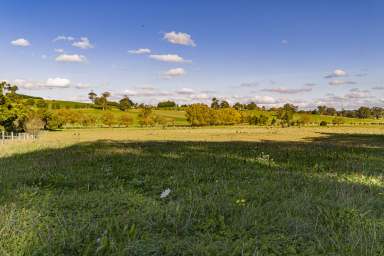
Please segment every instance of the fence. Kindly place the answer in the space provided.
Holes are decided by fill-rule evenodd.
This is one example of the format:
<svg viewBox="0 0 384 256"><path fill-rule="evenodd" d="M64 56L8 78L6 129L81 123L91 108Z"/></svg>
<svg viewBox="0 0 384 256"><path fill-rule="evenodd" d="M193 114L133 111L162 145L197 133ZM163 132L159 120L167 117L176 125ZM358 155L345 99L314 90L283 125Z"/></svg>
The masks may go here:
<svg viewBox="0 0 384 256"><path fill-rule="evenodd" d="M6 132L2 131L0 134L0 144L4 144L7 142L31 140L33 140L37 138L37 136L33 134L26 133L22 133Z"/></svg>

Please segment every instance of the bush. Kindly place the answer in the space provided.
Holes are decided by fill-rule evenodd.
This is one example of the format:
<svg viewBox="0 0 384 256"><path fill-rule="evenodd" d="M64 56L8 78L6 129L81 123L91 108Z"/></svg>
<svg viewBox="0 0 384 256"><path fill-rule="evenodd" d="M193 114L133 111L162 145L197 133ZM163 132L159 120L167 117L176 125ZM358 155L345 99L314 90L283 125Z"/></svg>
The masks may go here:
<svg viewBox="0 0 384 256"><path fill-rule="evenodd" d="M268 116L262 114L258 116L256 115L254 115L248 116L248 123L251 125L267 125L269 120Z"/></svg>
<svg viewBox="0 0 384 256"><path fill-rule="evenodd" d="M27 117L27 118L24 123L24 130L29 133L35 135L37 135L39 131L43 129L45 124L41 117L36 113L34 113Z"/></svg>
<svg viewBox="0 0 384 256"><path fill-rule="evenodd" d="M133 123L133 119L130 115L126 114L122 115L121 115L119 119L119 125L121 125L127 127Z"/></svg>
<svg viewBox="0 0 384 256"><path fill-rule="evenodd" d="M242 116L240 112L233 108L221 108L217 109L211 108L204 104L192 104L187 108L186 113L187 119L189 123L193 126L217 125L231 125L239 123L242 121Z"/></svg>
<svg viewBox="0 0 384 256"><path fill-rule="evenodd" d="M320 122L320 126L327 126L328 125L326 121L324 121L324 120Z"/></svg>
<svg viewBox="0 0 384 256"><path fill-rule="evenodd" d="M109 112L106 112L102 114L101 118L102 124L109 126L107 127L112 127L112 126L117 123L115 122L117 121L115 115L113 113Z"/></svg>
<svg viewBox="0 0 384 256"><path fill-rule="evenodd" d="M342 117L335 117L332 121L333 125L340 125L344 123L344 121Z"/></svg>
<svg viewBox="0 0 384 256"><path fill-rule="evenodd" d="M193 104L189 106L186 110L186 114L187 120L192 126L199 126L210 125L211 123L211 113L210 109L207 105L199 103L195 104Z"/></svg>
<svg viewBox="0 0 384 256"><path fill-rule="evenodd" d="M175 102L173 101L166 101L162 102L159 102L157 106L159 108L175 108L177 106Z"/></svg>

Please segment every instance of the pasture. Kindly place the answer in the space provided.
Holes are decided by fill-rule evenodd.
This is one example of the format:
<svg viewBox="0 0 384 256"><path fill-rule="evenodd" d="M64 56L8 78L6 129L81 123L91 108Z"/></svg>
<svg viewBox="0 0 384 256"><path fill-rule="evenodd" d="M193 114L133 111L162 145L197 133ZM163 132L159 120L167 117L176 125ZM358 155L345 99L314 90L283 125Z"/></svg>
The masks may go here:
<svg viewBox="0 0 384 256"><path fill-rule="evenodd" d="M85 129L45 132L38 140L0 145L0 255L270 255L384 255L384 126L277 128L238 126L240 127L172 128Z"/></svg>

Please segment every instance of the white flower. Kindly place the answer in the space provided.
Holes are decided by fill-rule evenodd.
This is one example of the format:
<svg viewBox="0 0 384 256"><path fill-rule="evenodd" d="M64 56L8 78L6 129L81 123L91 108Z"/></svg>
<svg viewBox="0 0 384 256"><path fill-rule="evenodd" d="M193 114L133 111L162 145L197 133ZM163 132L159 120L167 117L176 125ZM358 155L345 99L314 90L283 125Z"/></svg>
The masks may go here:
<svg viewBox="0 0 384 256"><path fill-rule="evenodd" d="M171 191L172 190L168 188L166 189L160 194L160 198L166 198L170 193Z"/></svg>

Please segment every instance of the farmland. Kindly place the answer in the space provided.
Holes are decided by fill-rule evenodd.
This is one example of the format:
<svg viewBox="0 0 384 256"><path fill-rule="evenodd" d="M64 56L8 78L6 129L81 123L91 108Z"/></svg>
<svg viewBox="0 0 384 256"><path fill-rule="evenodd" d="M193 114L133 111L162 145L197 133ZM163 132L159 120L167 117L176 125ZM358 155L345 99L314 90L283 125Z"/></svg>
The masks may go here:
<svg viewBox="0 0 384 256"><path fill-rule="evenodd" d="M384 126L365 126L315 127L291 127L287 128L243 126L192 128L141 128L71 129L60 131L44 132L37 141L0 145L0 255L11 255L225 255L384 255L384 182L382 172L384 168ZM161 198L160 194L168 189L170 193Z"/></svg>

